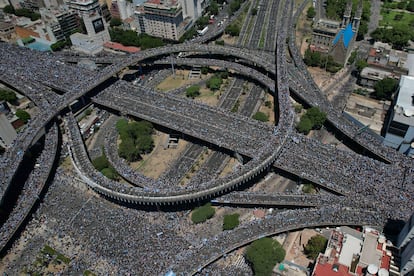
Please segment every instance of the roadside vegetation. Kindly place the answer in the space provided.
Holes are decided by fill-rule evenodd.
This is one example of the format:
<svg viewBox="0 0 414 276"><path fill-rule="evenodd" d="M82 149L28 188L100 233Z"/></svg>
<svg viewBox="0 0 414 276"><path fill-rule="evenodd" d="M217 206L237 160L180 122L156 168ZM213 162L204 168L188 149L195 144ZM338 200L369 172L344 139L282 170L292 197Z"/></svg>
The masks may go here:
<svg viewBox="0 0 414 276"><path fill-rule="evenodd" d="M191 217L192 222L196 224L204 222L213 217L215 213L215 208L211 206L211 203L208 203L204 205L193 210Z"/></svg>
<svg viewBox="0 0 414 276"><path fill-rule="evenodd" d="M247 248L245 256L247 260L251 265L255 275L268 276L272 275L272 271L274 266L284 260L286 253L281 244L277 241L270 238L266 237L255 241Z"/></svg>

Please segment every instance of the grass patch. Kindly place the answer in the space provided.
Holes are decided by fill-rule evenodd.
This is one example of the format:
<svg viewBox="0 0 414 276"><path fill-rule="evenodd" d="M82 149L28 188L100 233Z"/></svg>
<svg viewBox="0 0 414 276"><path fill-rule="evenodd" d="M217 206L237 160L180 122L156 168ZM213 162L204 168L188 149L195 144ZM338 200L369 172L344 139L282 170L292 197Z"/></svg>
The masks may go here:
<svg viewBox="0 0 414 276"><path fill-rule="evenodd" d="M211 206L211 203L208 203L204 205L195 209L192 213L191 218L192 222L196 224L204 222L209 219L213 217L215 213L215 209Z"/></svg>
<svg viewBox="0 0 414 276"><path fill-rule="evenodd" d="M157 86L157 90L158 89L165 92L166 91L167 91L181 87L185 84L185 81L182 76L176 76L175 78L172 76L170 76L167 78Z"/></svg>
<svg viewBox="0 0 414 276"><path fill-rule="evenodd" d="M399 26L409 26L412 21L414 21L414 14L411 14L407 12L395 11L387 9L382 9L381 12L382 17L383 17L379 24L381 26L387 27L390 26L394 27Z"/></svg>

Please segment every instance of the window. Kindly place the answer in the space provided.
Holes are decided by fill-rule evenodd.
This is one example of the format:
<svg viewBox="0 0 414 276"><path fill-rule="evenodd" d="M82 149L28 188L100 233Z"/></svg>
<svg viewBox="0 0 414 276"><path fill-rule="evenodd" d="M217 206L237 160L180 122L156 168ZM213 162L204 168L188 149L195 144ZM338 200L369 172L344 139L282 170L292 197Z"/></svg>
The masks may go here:
<svg viewBox="0 0 414 276"><path fill-rule="evenodd" d="M389 127L388 132L395 135L402 137L404 137L409 127L408 125L394 121L392 121Z"/></svg>

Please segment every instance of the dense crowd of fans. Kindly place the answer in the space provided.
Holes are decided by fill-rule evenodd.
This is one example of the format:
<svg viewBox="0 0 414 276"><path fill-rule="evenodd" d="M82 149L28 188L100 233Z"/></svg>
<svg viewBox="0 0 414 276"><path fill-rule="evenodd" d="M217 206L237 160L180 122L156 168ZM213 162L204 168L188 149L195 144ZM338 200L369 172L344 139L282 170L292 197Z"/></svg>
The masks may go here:
<svg viewBox="0 0 414 276"><path fill-rule="evenodd" d="M226 111L165 94L155 94L141 86L138 91L121 81L107 89L94 99L98 103L113 107L117 105L124 114L136 108L138 112L132 114L142 114L146 104L157 110L166 121L174 115L174 121L161 123L184 133L191 129L199 129L200 122L209 126L193 136L202 138L213 137L214 142L250 155L252 160L224 177L208 180L202 175L194 178L194 182L182 191L177 191L175 186L159 191L155 180L153 187L141 188L110 180L94 169L88 156L75 118L70 113L65 119L69 142L69 152L82 178L92 188L102 194L122 201L147 203L184 202L216 194L249 180L271 164L279 156L279 166L285 166L305 178L312 179L344 193L352 193L352 197L318 197L323 203L332 202L329 206L305 211L291 210L268 216L263 220L254 220L230 232L224 232L194 249L184 250L173 258L167 254L142 256L149 261L158 260L164 268L170 263L177 263L172 267L176 272L195 271L229 251L262 236L311 225L365 224L382 225L386 217L405 218L413 208L413 184L414 167L410 161L391 150L385 149L370 133L363 133L355 139L394 162L390 165L355 154L343 151L293 133L294 114L289 97L289 86L297 87L310 102L328 113L329 119L337 128L353 136L359 129L330 107L306 71L295 46L292 31L289 41L289 46L297 67L301 71L292 76L292 70L287 71L285 43L290 24L289 17L284 16L276 39L281 42L276 49L277 87L275 95L278 101L278 124L274 129L250 119L230 114ZM14 47L0 43L0 50L5 53L5 60L0 67L0 76L7 82L14 81L8 77L11 64L16 64L13 73L20 84L18 88L26 91L41 108L48 107L41 115L32 120L0 161L2 177L1 188L2 194L21 160L23 154L40 128L52 118L63 107L119 70L122 60L93 74L77 67L67 66L52 58L49 54L43 55L27 50L22 55L14 53ZM43 165L33 170L26 183L14 209L0 231L9 237L27 214L44 184L41 180L48 175L57 143L57 128L53 126L46 137L47 147L37 160ZM116 147L105 146L111 161L121 173L141 182L150 181L141 175L132 175L125 163L117 157ZM187 45L180 46L181 51L199 49L220 53L230 53L242 57L245 53L233 48L224 49L219 46ZM29 92L33 89L51 93L44 86L65 92L63 96L54 96L49 101ZM131 62L169 51L168 46L161 49L152 49L132 56ZM246 67L232 64L237 70L252 77L258 75ZM261 76L257 79L268 87L274 86L268 78ZM180 247L179 241L162 241L164 245ZM265 66L262 58L249 55L249 59ZM119 246L115 242L100 246L99 250L106 251L108 247ZM124 244L117 250L121 254L126 254L130 248ZM144 230L144 236L151 235L152 230L149 224ZM116 136L112 133L107 138L112 146ZM283 14L289 14L290 5L286 5ZM69 181L67 177L57 175L61 181ZM90 231L102 231L89 224ZM32 66L44 69L28 70L27 66ZM99 238L91 236L91 242L99 242ZM210 65L211 60L197 60ZM83 225L75 225L74 229L80 228L84 231ZM154 116L151 109L145 116ZM299 202L308 196L295 199ZM41 85L34 84L33 79L37 80ZM235 144L226 144L233 139ZM28 55L33 64L27 62ZM8 241L2 238L1 244Z"/></svg>
<svg viewBox="0 0 414 276"><path fill-rule="evenodd" d="M39 196L43 189L49 176L55 157L58 147L58 128L56 124L54 124L45 135L44 148L39 156L36 160L36 164L26 180L13 208L5 221L0 228L0 251L7 244L30 212L34 204L39 200Z"/></svg>
<svg viewBox="0 0 414 276"><path fill-rule="evenodd" d="M178 274L183 272L188 273L195 273L202 270L202 268L235 249L247 244L259 238L280 233L299 228L305 228L310 226L331 225L382 225L386 222L383 214L362 209L352 209L346 208L334 204L329 206L316 209L296 210L290 210L267 215L265 219L253 220L243 224L231 231L224 231L214 237L209 239L200 247L183 251L175 257L175 265L171 268Z"/></svg>
<svg viewBox="0 0 414 276"><path fill-rule="evenodd" d="M237 116L224 110L212 107L183 98L174 96L169 94L162 94L140 87L137 92L137 86L132 86L120 81L93 98L93 102L118 110L123 114L130 114L170 128L180 132L212 143L221 147L230 149L243 154L251 156L256 154L258 148L263 147L271 137L272 132L271 127L264 124L257 124L257 121L244 117Z"/></svg>

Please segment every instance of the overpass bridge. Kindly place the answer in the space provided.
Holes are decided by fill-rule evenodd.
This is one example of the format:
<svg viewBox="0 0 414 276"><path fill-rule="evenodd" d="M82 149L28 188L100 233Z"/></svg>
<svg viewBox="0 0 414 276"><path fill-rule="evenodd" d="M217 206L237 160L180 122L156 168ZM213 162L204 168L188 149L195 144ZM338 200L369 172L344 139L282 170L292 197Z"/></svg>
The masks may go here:
<svg viewBox="0 0 414 276"><path fill-rule="evenodd" d="M276 207L319 207L325 205L332 204L339 201L339 197L332 195L311 195L297 194L275 193L269 194L263 193L247 192L239 191L226 194L211 200L211 203L218 205L242 206L244 207L249 206Z"/></svg>
<svg viewBox="0 0 414 276"><path fill-rule="evenodd" d="M193 101L171 95L167 93L159 93L143 87L137 87L122 81L120 81L109 87L97 96L92 99L94 103L116 110L123 114L131 115L171 129L199 139L240 154L246 155L253 158L258 150L263 147L267 143L272 143L273 137L272 133L273 128L243 116L237 116L224 110L207 106L202 104L197 104Z"/></svg>
<svg viewBox="0 0 414 276"><path fill-rule="evenodd" d="M385 217L381 214L369 210L358 208L351 208L344 206L332 205L328 207L314 208L302 210L290 210L276 213L272 215L268 215L265 219L258 219L245 223L238 227L230 231L224 231L217 235L204 240L200 240L199 245L176 256L175 261L171 268L175 273L179 274L194 275L201 272L205 267L235 250L263 237L272 236L289 231L297 230L310 227L333 226L341 225L356 226L367 225L372 226L385 225Z"/></svg>

